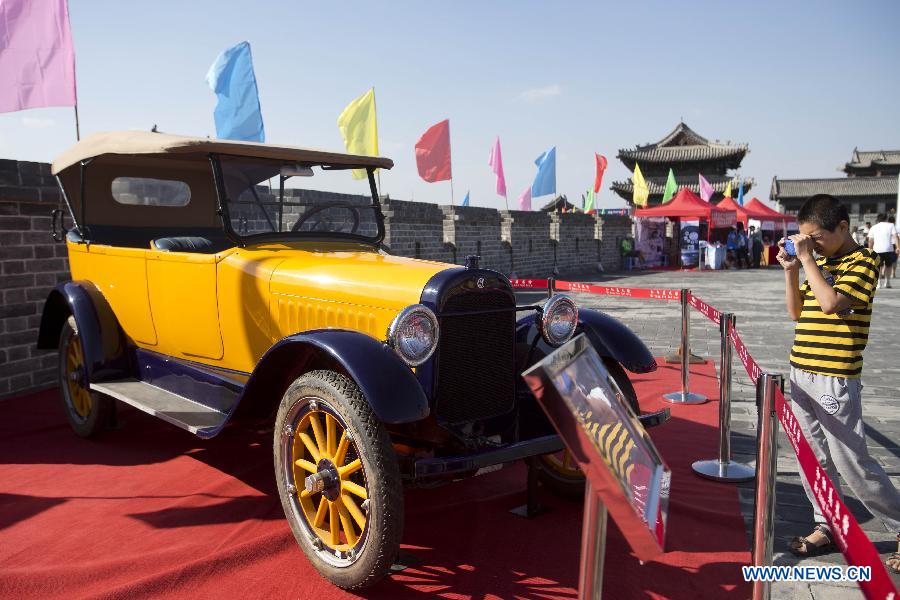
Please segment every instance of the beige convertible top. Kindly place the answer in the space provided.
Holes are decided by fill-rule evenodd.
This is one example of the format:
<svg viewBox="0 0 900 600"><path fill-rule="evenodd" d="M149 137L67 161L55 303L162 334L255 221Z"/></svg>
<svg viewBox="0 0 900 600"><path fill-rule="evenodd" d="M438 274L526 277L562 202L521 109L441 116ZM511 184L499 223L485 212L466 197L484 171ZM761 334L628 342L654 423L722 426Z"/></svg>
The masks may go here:
<svg viewBox="0 0 900 600"><path fill-rule="evenodd" d="M164 154L207 154L211 153L274 159L287 161L347 165L390 169L394 162L387 158L355 155L289 146L279 146L261 143L181 136L162 133L141 131L99 132L81 140L58 157L52 164L52 171L54 175L83 160L109 154L121 155Z"/></svg>

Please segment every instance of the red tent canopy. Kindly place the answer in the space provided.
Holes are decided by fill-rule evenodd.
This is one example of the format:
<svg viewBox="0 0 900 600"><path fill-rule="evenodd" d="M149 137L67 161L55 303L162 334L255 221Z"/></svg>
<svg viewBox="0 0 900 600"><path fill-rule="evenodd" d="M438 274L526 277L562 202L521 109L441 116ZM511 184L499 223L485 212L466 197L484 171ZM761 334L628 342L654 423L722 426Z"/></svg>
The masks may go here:
<svg viewBox="0 0 900 600"><path fill-rule="evenodd" d="M739 205L730 197L726 197L716 205L719 209L732 210L736 211L736 217L738 221L742 222L746 230L749 218L760 218L752 214L743 206Z"/></svg>
<svg viewBox="0 0 900 600"><path fill-rule="evenodd" d="M687 188L682 188L669 203L649 208L635 210L635 217L659 217L676 218L705 219L711 224L711 228L729 227L736 222L736 211L720 208L715 205L704 201L697 195Z"/></svg>
<svg viewBox="0 0 900 600"><path fill-rule="evenodd" d="M760 201L758 198L754 197L743 207L751 218L762 220L782 222L792 222L796 221L796 217L781 213L769 207Z"/></svg>

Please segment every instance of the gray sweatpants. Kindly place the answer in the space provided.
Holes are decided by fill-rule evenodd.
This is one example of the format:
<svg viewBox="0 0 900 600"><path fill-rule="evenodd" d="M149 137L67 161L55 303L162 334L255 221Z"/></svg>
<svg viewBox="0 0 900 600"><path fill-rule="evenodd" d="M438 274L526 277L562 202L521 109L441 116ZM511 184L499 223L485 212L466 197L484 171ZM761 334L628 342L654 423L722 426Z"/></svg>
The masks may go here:
<svg viewBox="0 0 900 600"><path fill-rule="evenodd" d="M818 460L843 499L838 472L855 495L876 518L880 519L889 531L900 533L900 495L879 463L868 454L862 417L860 379L852 379L816 374L791 367L791 390L792 406L798 421ZM815 523L826 525L809 483L801 473L801 479L814 511Z"/></svg>

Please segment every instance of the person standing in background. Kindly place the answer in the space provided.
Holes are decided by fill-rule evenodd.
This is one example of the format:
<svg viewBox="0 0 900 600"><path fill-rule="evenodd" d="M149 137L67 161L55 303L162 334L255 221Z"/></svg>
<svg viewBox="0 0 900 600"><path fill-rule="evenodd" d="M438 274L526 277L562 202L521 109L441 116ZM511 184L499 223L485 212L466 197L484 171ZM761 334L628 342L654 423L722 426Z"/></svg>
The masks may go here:
<svg viewBox="0 0 900 600"><path fill-rule="evenodd" d="M877 216L877 224L870 228L868 235L868 247L881 257L881 264L878 279L878 288L892 288L891 281L892 272L897 260L897 252L900 252L900 240L896 229L893 223L889 221L886 213L882 213Z"/></svg>
<svg viewBox="0 0 900 600"><path fill-rule="evenodd" d="M763 248L763 244L761 231L754 226L750 226L749 231L749 236L752 261L752 268L759 268L761 260Z"/></svg>

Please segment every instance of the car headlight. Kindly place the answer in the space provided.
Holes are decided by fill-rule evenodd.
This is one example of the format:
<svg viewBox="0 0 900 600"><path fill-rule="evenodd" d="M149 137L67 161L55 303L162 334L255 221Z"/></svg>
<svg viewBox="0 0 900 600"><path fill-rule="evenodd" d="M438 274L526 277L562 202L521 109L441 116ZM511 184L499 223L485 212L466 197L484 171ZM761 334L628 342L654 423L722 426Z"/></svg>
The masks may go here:
<svg viewBox="0 0 900 600"><path fill-rule="evenodd" d="M573 300L564 295L554 295L543 305L542 314L539 321L541 335L546 342L553 346L560 346L569 340L574 333L578 322L578 309Z"/></svg>
<svg viewBox="0 0 900 600"><path fill-rule="evenodd" d="M418 366L430 358L436 347L439 335L437 318L431 309L421 304L417 304L406 307L395 317L388 329L387 343L401 358L406 364L412 367Z"/></svg>

